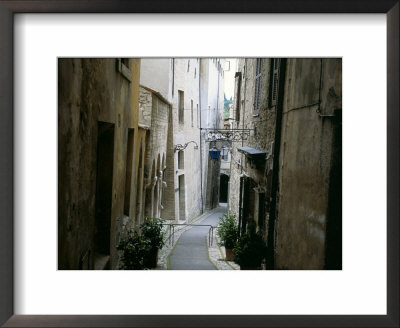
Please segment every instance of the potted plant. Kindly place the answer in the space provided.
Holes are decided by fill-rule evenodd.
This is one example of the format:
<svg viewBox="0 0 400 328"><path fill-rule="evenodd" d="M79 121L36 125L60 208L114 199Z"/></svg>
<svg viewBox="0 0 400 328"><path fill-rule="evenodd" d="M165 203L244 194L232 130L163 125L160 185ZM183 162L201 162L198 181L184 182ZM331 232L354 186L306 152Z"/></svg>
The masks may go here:
<svg viewBox="0 0 400 328"><path fill-rule="evenodd" d="M158 256L158 252L164 245L164 234L162 224L162 220L159 218L154 218L146 217L144 221L140 227L141 231L141 235L148 245L148 248L144 258L144 266L148 268L154 268L157 266Z"/></svg>
<svg viewBox="0 0 400 328"><path fill-rule="evenodd" d="M122 251L121 262L120 268L126 270L140 270L145 268L144 261L145 256L150 246L148 240L144 240L140 234L133 230L127 232L127 236L121 239L117 247L118 250Z"/></svg>
<svg viewBox="0 0 400 328"><path fill-rule="evenodd" d="M265 257L266 251L266 245L261 235L258 233L252 231L248 231L239 238L237 243L234 249L234 261L240 265L240 270L257 270L261 269L261 263Z"/></svg>
<svg viewBox="0 0 400 328"><path fill-rule="evenodd" d="M224 213L219 223L217 233L220 240L219 246L224 246L226 251L226 261L233 261L233 249L237 243L238 235L238 229L235 215L230 212L228 213Z"/></svg>

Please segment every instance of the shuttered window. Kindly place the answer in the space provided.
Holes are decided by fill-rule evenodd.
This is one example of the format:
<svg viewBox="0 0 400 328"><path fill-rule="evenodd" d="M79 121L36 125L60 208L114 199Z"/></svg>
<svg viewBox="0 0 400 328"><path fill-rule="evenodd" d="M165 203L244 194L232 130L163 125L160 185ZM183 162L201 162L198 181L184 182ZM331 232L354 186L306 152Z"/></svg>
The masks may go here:
<svg viewBox="0 0 400 328"><path fill-rule="evenodd" d="M274 58L276 59L271 59L271 68L270 73L271 71L270 78L270 92L269 97L270 103L270 107L275 106L276 106L277 102L278 95L279 75L279 73L280 59Z"/></svg>
<svg viewBox="0 0 400 328"><path fill-rule="evenodd" d="M262 62L261 58L257 58L256 61L256 67L255 86L254 106L253 116L254 115L258 115L260 106L260 99L261 83L262 69L261 71Z"/></svg>
<svg viewBox="0 0 400 328"><path fill-rule="evenodd" d="M235 99L235 104L234 106L235 114L234 116L236 121L239 121L240 119L240 111L241 93L241 79L242 75L241 72L236 72L235 77L235 88L236 92Z"/></svg>

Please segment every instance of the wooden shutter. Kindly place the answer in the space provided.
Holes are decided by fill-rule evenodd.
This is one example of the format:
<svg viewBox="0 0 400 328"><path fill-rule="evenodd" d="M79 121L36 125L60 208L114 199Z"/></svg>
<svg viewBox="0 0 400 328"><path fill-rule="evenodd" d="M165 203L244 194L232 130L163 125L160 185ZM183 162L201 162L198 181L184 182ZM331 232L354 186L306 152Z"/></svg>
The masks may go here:
<svg viewBox="0 0 400 328"><path fill-rule="evenodd" d="M253 115L258 115L259 111L260 104L260 100L261 80L261 71L262 73L261 67L262 62L261 58L257 58L256 61L256 69L255 86L254 105L254 110Z"/></svg>
<svg viewBox="0 0 400 328"><path fill-rule="evenodd" d="M240 110L241 92L241 87L242 73L240 72L236 72L235 76L236 88L235 110L235 120L238 121L240 120Z"/></svg>
<svg viewBox="0 0 400 328"><path fill-rule="evenodd" d="M279 73L280 59L274 58L276 59L272 59L271 66L270 95L270 106L276 106L277 104L278 93L279 83Z"/></svg>

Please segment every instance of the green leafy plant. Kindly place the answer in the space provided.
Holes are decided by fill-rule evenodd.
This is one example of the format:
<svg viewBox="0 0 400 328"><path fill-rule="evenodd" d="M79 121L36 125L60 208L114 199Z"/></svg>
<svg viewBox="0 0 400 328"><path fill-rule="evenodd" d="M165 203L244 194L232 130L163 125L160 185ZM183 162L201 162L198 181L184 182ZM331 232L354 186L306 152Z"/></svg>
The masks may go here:
<svg viewBox="0 0 400 328"><path fill-rule="evenodd" d="M238 228L235 214L230 212L228 213L224 213L219 223L218 227L217 234L220 240L219 246L223 246L228 249L233 249L236 245L238 237Z"/></svg>
<svg viewBox="0 0 400 328"><path fill-rule="evenodd" d="M260 234L250 230L241 236L238 240L237 244L233 250L234 254L234 261L242 267L240 268L246 268L250 269L259 268L262 262L265 257L266 251L266 245L261 235Z"/></svg>
<svg viewBox="0 0 400 328"><path fill-rule="evenodd" d="M145 268L144 259L150 247L149 241L144 239L143 237L134 230L130 230L125 238L121 239L119 244L117 247L118 250L122 251L121 262L120 268L126 270L140 270Z"/></svg>
<svg viewBox="0 0 400 328"><path fill-rule="evenodd" d="M165 244L164 239L164 233L163 229L162 224L163 221L159 218L156 218L146 217L143 223L142 223L140 227L141 231L141 236L149 242L151 247L154 248L161 249L164 245Z"/></svg>
<svg viewBox="0 0 400 328"><path fill-rule="evenodd" d="M152 268L156 266L157 251L164 246L164 233L162 227L162 220L158 218L146 218L140 227L140 233L132 229L133 230L128 231L127 236L121 239L117 249L122 252L120 269L131 270L138 270Z"/></svg>

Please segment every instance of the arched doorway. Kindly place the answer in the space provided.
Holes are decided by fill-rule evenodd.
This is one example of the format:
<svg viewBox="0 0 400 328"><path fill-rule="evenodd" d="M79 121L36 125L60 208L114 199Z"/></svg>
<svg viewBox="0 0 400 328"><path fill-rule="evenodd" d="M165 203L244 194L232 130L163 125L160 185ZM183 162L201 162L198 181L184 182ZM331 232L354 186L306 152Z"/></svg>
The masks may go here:
<svg viewBox="0 0 400 328"><path fill-rule="evenodd" d="M229 176L225 174L221 174L220 177L220 191L219 196L220 194L219 202L222 203L227 203L228 197L228 190Z"/></svg>

